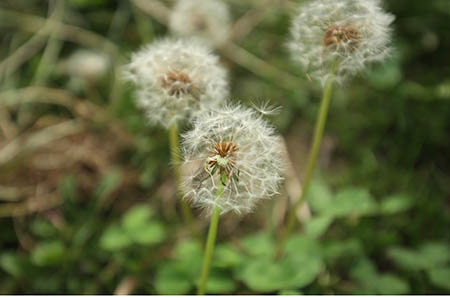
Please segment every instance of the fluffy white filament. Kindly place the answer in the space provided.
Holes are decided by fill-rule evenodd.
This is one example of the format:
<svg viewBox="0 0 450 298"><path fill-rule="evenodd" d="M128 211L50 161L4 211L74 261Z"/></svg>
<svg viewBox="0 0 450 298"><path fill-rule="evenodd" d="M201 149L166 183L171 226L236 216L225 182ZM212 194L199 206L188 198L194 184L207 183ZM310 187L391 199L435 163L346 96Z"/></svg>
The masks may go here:
<svg viewBox="0 0 450 298"><path fill-rule="evenodd" d="M390 25L395 18L382 10L379 0L313 0L302 5L292 22L291 33L292 38L288 45L293 58L301 64L311 77L321 80L323 84L327 79L334 64L338 65L336 71L336 80L341 83L349 76L354 75L363 69L368 63L385 59L390 50L389 45L391 38L391 32Z"/></svg>
<svg viewBox="0 0 450 298"><path fill-rule="evenodd" d="M133 82L137 87L136 95L138 106L144 109L151 123L168 127L176 121L186 119L203 110L218 106L228 95L229 91L226 71L218 63L218 58L212 54L209 48L198 41L187 39L162 39L144 47L132 55L131 61L124 69L125 78Z"/></svg>
<svg viewBox="0 0 450 298"><path fill-rule="evenodd" d="M219 0L179 0L175 6L170 16L170 20L169 24L171 31L180 36L194 36L200 38L213 46L219 45L228 39L230 27L230 15L228 7L225 3Z"/></svg>
<svg viewBox="0 0 450 298"><path fill-rule="evenodd" d="M197 207L202 208L209 214L217 207L224 213L231 211L241 214L251 212L257 203L262 199L269 198L277 193L282 176L283 165L281 156L282 148L280 137L276 134L274 128L264 120L262 114L254 110L232 105L229 105L200 115L193 121L193 128L182 136L182 144L184 159L183 168L192 174L184 177L184 187L187 198ZM221 157L215 154L212 149L219 144L226 144L230 141L235 150L230 156ZM217 166L232 165L225 174L229 174L223 186L219 170L214 171L212 161L217 161ZM223 194L217 197L217 191L224 186Z"/></svg>

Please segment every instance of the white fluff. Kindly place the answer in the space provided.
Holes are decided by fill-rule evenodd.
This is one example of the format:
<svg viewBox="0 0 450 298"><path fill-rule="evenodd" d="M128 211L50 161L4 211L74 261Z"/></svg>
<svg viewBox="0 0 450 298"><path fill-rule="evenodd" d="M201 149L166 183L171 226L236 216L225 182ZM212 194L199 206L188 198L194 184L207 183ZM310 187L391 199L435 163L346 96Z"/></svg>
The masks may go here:
<svg viewBox="0 0 450 298"><path fill-rule="evenodd" d="M107 72L110 66L110 62L107 56L93 51L87 50L78 50L69 57L65 64L66 70L67 73L74 76L80 77L87 80L95 81L101 79Z"/></svg>
<svg viewBox="0 0 450 298"><path fill-rule="evenodd" d="M209 215L217 206L222 214L231 211L240 214L245 214L252 211L257 203L262 199L269 198L278 193L279 184L282 180L283 163L281 155L282 149L281 140L273 128L262 118L262 114L252 109L244 108L238 105L228 105L199 115L193 122L193 128L182 136L182 145L184 158L183 169L189 169L191 175L185 176L183 186L187 197L195 207L203 208ZM210 150L217 143L230 141L238 148L232 158L235 165L235 172L239 179L228 178L222 194L218 198L217 193L221 181L219 173L211 174L208 162L212 157Z"/></svg>
<svg viewBox="0 0 450 298"><path fill-rule="evenodd" d="M226 71L219 65L218 58L212 54L209 48L198 41L187 39L162 39L144 47L132 55L131 62L125 66L124 72L125 78L133 82L137 87L136 93L138 106L144 109L151 123L167 127L179 120L184 120L203 110L211 108L221 103L228 96L229 91Z"/></svg>
<svg viewBox="0 0 450 298"><path fill-rule="evenodd" d="M219 0L179 0L175 6L170 16L169 26L172 32L180 36L194 36L202 39L212 46L217 46L224 42L228 39L230 27L230 15L228 7L225 3Z"/></svg>
<svg viewBox="0 0 450 298"><path fill-rule="evenodd" d="M288 45L293 58L300 63L308 74L324 83L330 75L330 70L333 63L337 63L336 80L341 83L348 77L360 72L368 63L385 59L390 51L391 30L389 26L395 18L390 14L384 12L378 0L313 0L302 5L292 22L291 33L292 38ZM357 33L358 38L356 42L350 40L341 42L338 47L323 45L327 32L332 26L353 28Z"/></svg>

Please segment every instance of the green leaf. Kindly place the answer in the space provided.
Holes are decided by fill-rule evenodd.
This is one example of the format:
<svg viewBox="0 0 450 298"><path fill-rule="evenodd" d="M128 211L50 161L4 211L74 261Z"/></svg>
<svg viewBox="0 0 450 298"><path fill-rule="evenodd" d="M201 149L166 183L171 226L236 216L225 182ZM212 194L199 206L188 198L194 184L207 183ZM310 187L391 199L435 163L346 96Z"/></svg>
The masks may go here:
<svg viewBox="0 0 450 298"><path fill-rule="evenodd" d="M153 222L147 224L143 226L141 230L133 230L133 232L129 234L130 238L134 241L139 244L146 245L151 245L161 243L166 237L166 229L161 223Z"/></svg>
<svg viewBox="0 0 450 298"><path fill-rule="evenodd" d="M357 281L361 284L366 288L371 287L372 281L376 279L377 277L377 271L375 267L371 261L367 259L362 259L358 261L358 262L351 270L350 274L353 279Z"/></svg>
<svg viewBox="0 0 450 298"><path fill-rule="evenodd" d="M60 181L58 186L58 190L60 194L62 199L65 201L74 201L75 198L77 193L77 182L75 178L72 176L68 175L63 177Z"/></svg>
<svg viewBox="0 0 450 298"><path fill-rule="evenodd" d="M403 280L396 276L391 274L384 274L380 275L375 279L372 282L373 289L375 294L386 295L400 295L409 293L410 289L409 284Z"/></svg>
<svg viewBox="0 0 450 298"><path fill-rule="evenodd" d="M319 257L312 255L292 255L286 257L282 263L284 275L286 283L283 288L288 289L301 288L308 285L314 281L322 268L323 265L321 260Z"/></svg>
<svg viewBox="0 0 450 298"><path fill-rule="evenodd" d="M185 241L178 243L179 244L175 247L174 254L174 258L178 259L179 260L194 259L196 262L198 259L202 259L203 254L202 245L199 241L191 240L187 241Z"/></svg>
<svg viewBox="0 0 450 298"><path fill-rule="evenodd" d="M31 253L31 259L34 264L40 266L48 266L60 264L63 261L65 249L63 244L59 241L54 241L48 242L41 243L36 246Z"/></svg>
<svg viewBox="0 0 450 298"><path fill-rule="evenodd" d="M351 272L351 277L359 283L363 287L355 292L358 294L367 294L396 295L405 294L409 292L410 288L408 283L396 276L391 274L379 274L375 266L370 260L366 259L362 259L353 268Z"/></svg>
<svg viewBox="0 0 450 298"><path fill-rule="evenodd" d="M324 216L320 216L314 217L305 224L305 229L306 235L307 235L312 238L318 238L323 235L331 224L333 220L333 217L328 215L322 215Z"/></svg>
<svg viewBox="0 0 450 298"><path fill-rule="evenodd" d="M389 249L388 254L391 259L393 259L396 264L408 270L419 270L427 267L427 262L421 257L419 253L413 250L397 247Z"/></svg>
<svg viewBox="0 0 450 298"><path fill-rule="evenodd" d="M113 224L106 229L102 235L100 239L100 247L108 251L117 251L122 249L132 244L132 240L130 239L128 235L122 227L116 224Z"/></svg>
<svg viewBox="0 0 450 298"><path fill-rule="evenodd" d="M17 254L10 252L6 253L4 253L0 255L0 266L4 271L13 276L17 278L23 276L26 272L26 265L23 259L18 256Z"/></svg>
<svg viewBox="0 0 450 298"><path fill-rule="evenodd" d="M310 185L306 198L311 207L312 210L319 213L327 213L329 211L332 204L333 195L327 185L320 180L313 180Z"/></svg>
<svg viewBox="0 0 450 298"><path fill-rule="evenodd" d="M253 234L245 237L242 241L242 246L247 253L253 256L272 256L274 253L274 240L272 236L268 233L256 233L258 234Z"/></svg>
<svg viewBox="0 0 450 298"><path fill-rule="evenodd" d="M108 196L120 186L121 180L121 176L119 171L113 170L108 173L102 177L94 192L94 198L95 198L101 201L105 200Z"/></svg>
<svg viewBox="0 0 450 298"><path fill-rule="evenodd" d="M175 261L178 265L180 271L181 270L187 275L193 283L199 276L201 272L201 267L203 260L203 253L202 246L199 241L190 240L188 241L184 241L180 243L175 247L174 255Z"/></svg>
<svg viewBox="0 0 450 298"><path fill-rule="evenodd" d="M408 294L410 290L409 284L402 279L394 275L390 274L379 275L373 282L373 285L375 293L381 295L399 295Z"/></svg>
<svg viewBox="0 0 450 298"><path fill-rule="evenodd" d="M374 213L377 211L378 207L372 196L370 194L367 189L354 187L349 187L343 189L338 192L335 199L332 204L332 208L331 213L336 216L343 217L353 215L361 216L364 215L369 215Z"/></svg>
<svg viewBox="0 0 450 298"><path fill-rule="evenodd" d="M151 221L153 213L149 206L143 204L135 206L131 209L123 216L122 223L125 233L127 233L130 239L139 244L145 245L149 245L156 244L162 242L166 238L166 234L165 227L161 224L155 221Z"/></svg>
<svg viewBox="0 0 450 298"><path fill-rule="evenodd" d="M446 267L442 268L437 268L429 270L428 273L429 278L432 284L440 288L445 289L450 291L450 267Z"/></svg>
<svg viewBox="0 0 450 298"><path fill-rule="evenodd" d="M234 282L231 277L227 274L226 273L215 270L213 270L210 275L207 282L206 288L206 292L210 294L222 294L231 293L235 290L236 286Z"/></svg>
<svg viewBox="0 0 450 298"><path fill-rule="evenodd" d="M242 261L241 254L235 249L231 246L226 244L221 244L223 245L218 245L215 249L212 264L213 262L213 266L220 268L232 268L238 266L241 262Z"/></svg>
<svg viewBox="0 0 450 298"><path fill-rule="evenodd" d="M406 211L412 207L412 201L410 197L404 194L396 194L386 197L380 204L380 213L388 215Z"/></svg>
<svg viewBox="0 0 450 298"><path fill-rule="evenodd" d="M334 260L343 257L349 257L361 255L364 251L362 246L358 239L349 239L348 240L344 240L328 242L323 245L325 258L330 260Z"/></svg>
<svg viewBox="0 0 450 298"><path fill-rule="evenodd" d="M280 261L276 261L271 259L256 259L250 260L242 269L244 270L238 276L251 290L262 292L272 292L284 289L292 289L301 288L313 282L320 271L322 266L322 263L319 258L308 255L289 255Z"/></svg>
<svg viewBox="0 0 450 298"><path fill-rule="evenodd" d="M450 261L450 248L448 244L444 243L435 242L431 242L423 245L420 250L421 255L428 264L427 268L433 268L440 267Z"/></svg>
<svg viewBox="0 0 450 298"><path fill-rule="evenodd" d="M155 281L155 287L158 294L165 295L181 295L186 294L190 292L194 285L189 272L186 272L186 268L182 266L175 262L166 263L157 270Z"/></svg>
<svg viewBox="0 0 450 298"><path fill-rule="evenodd" d="M153 214L152 210L147 205L143 204L134 207L127 211L123 217L122 222L123 227L128 231L135 232L133 231L138 230L140 229L148 223Z"/></svg>
<svg viewBox="0 0 450 298"><path fill-rule="evenodd" d="M286 296L291 295L296 296L301 295L303 294L299 291L291 290L283 290L279 292L278 295L281 295Z"/></svg>
<svg viewBox="0 0 450 298"><path fill-rule="evenodd" d="M392 248L387 254L400 266L408 270L414 270L431 269L440 267L450 261L450 249L448 245L444 243L427 243L418 250L414 250L402 248Z"/></svg>
<svg viewBox="0 0 450 298"><path fill-rule="evenodd" d="M54 227L52 223L47 220L40 218L36 218L31 224L31 231L32 231L34 235L44 238L48 238L57 236L58 234L58 230Z"/></svg>
<svg viewBox="0 0 450 298"><path fill-rule="evenodd" d="M317 257L321 255L321 248L318 242L314 239L310 237L303 235L295 235L291 237L286 241L285 249L285 253L289 255L311 255Z"/></svg>
<svg viewBox="0 0 450 298"><path fill-rule="evenodd" d="M285 281L283 275L283 269L281 265L270 261L266 259L253 259L245 265L242 271L238 276L249 288L255 291L264 292L270 292L282 289L284 288Z"/></svg>

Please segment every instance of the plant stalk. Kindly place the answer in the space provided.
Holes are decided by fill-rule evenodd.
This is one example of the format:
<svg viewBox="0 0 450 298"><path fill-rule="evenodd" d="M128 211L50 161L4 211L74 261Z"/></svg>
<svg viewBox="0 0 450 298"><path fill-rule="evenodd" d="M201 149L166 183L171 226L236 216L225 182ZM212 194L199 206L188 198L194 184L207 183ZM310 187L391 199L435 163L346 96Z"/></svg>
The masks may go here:
<svg viewBox="0 0 450 298"><path fill-rule="evenodd" d="M198 232L194 225L194 222L192 212L190 208L185 200L183 200L183 192L180 186L181 180L180 166L181 160L179 146L178 130L176 122L170 126L169 130L169 134L171 155L171 159L173 167L175 179L177 190L177 195L178 199L181 209L183 218L193 236L198 236Z"/></svg>
<svg viewBox="0 0 450 298"><path fill-rule="evenodd" d="M213 212L210 222L205 251L203 261L202 267L201 278L197 294L200 295L204 295L206 291L206 287L210 269L212 257L214 249L218 226L220 211L218 207L216 207ZM222 194L224 189L224 185L219 181L219 186L217 192L218 198Z"/></svg>
<svg viewBox="0 0 450 298"><path fill-rule="evenodd" d="M306 171L305 173L303 187L300 197L295 203L293 207L289 209L287 223L280 239L277 253L279 257L282 253L285 242L292 232L296 223L296 215L298 211L302 206L305 200L310 184L317 160L318 155L323 136L325 126L333 88L335 68L334 66L331 74L326 83L321 101L318 117L316 121L314 134L313 143L308 156Z"/></svg>
<svg viewBox="0 0 450 298"><path fill-rule="evenodd" d="M214 247L218 228L219 216L220 212L218 208L216 207L212 215L210 223L206 245L203 261L202 267L201 280L198 289L198 295L204 295L206 290L206 286L209 274Z"/></svg>

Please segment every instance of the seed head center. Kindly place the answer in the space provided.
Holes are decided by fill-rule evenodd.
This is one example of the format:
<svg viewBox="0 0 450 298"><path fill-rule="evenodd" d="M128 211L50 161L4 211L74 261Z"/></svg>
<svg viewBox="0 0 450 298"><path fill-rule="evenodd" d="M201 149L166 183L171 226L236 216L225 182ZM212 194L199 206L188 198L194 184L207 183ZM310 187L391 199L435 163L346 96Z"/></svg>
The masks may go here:
<svg viewBox="0 0 450 298"><path fill-rule="evenodd" d="M167 90L170 95L180 96L185 94L190 93L193 88L192 80L189 75L183 72L179 71L169 71L161 77L161 86Z"/></svg>
<svg viewBox="0 0 450 298"><path fill-rule="evenodd" d="M238 150L237 146L232 143L232 140L227 142L221 142L213 144L212 149L208 150L211 154L208 158L207 167L208 165L208 170L213 176L215 173L219 173L219 175L225 174L229 178L234 179L238 179L239 174L239 170L236 166L234 156L235 158L235 154Z"/></svg>
<svg viewBox="0 0 450 298"><path fill-rule="evenodd" d="M325 30L325 35L323 39L323 46L327 47L332 46L338 49L341 47L348 48L351 50L355 50L358 46L360 41L360 32L355 26L349 25L329 25Z"/></svg>
<svg viewBox="0 0 450 298"><path fill-rule="evenodd" d="M199 15L194 15L192 19L192 23L195 29L199 31L201 31L206 30L208 25L204 17L205 16Z"/></svg>
<svg viewBox="0 0 450 298"><path fill-rule="evenodd" d="M220 167L224 168L228 165L229 159L228 157L223 157L219 155L217 155L213 158L215 158L217 163Z"/></svg>

